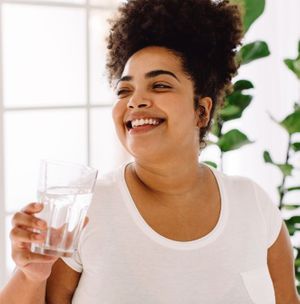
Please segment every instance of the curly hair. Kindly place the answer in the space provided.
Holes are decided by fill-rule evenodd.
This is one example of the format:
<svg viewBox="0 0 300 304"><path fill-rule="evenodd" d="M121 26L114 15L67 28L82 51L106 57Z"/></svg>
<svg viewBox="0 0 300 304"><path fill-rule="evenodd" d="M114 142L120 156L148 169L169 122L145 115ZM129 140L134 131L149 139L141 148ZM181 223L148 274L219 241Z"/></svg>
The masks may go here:
<svg viewBox="0 0 300 304"><path fill-rule="evenodd" d="M229 0L220 1L206 0L130 0L119 7L116 17L110 20L111 27L107 42L108 53L106 66L110 85L116 79L120 78L127 60L136 52L148 46L159 46L167 48L180 58L183 69L193 80L195 97L202 96L210 96L213 102L210 118L206 127L201 128L199 136L200 148L204 148L206 144L204 139L211 127L216 108L223 106L225 94L230 90L232 77L237 73L238 65L236 58L237 47L241 44L243 29L239 8L235 5L230 4ZM199 104L195 102L195 110Z"/></svg>

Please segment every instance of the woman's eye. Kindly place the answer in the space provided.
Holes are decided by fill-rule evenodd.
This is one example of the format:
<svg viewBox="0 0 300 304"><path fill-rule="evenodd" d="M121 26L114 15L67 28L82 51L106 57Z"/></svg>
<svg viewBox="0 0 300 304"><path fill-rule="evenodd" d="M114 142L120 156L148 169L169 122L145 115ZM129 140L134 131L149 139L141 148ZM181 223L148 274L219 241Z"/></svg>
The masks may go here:
<svg viewBox="0 0 300 304"><path fill-rule="evenodd" d="M130 91L126 89L119 89L121 90L117 90L116 94L118 95L116 96L120 96L128 93Z"/></svg>
<svg viewBox="0 0 300 304"><path fill-rule="evenodd" d="M153 88L156 89L166 89L171 88L171 87L165 84L161 83L157 83L153 85Z"/></svg>

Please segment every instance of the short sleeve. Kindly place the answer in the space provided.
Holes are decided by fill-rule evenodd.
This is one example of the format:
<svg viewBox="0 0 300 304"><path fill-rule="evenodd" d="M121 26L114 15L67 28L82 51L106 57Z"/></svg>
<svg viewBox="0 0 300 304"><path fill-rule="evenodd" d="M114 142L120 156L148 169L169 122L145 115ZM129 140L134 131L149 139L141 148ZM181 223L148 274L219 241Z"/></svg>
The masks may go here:
<svg viewBox="0 0 300 304"><path fill-rule="evenodd" d="M257 202L266 226L266 236L267 248L271 247L278 237L283 223L283 219L281 213L279 209L264 189L255 182L253 182L254 189L256 197Z"/></svg>
<svg viewBox="0 0 300 304"><path fill-rule="evenodd" d="M71 268L77 272L81 273L83 269L79 253L76 251L73 255L72 257L63 257L61 258L64 262L65 263Z"/></svg>

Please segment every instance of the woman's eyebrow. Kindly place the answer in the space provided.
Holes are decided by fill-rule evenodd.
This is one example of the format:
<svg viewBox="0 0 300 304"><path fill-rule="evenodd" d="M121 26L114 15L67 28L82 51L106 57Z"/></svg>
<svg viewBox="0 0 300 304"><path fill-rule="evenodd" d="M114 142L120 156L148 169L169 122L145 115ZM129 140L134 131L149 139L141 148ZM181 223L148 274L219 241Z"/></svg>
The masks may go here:
<svg viewBox="0 0 300 304"><path fill-rule="evenodd" d="M116 88L118 84L123 81L129 81L133 80L133 77L131 76L124 76L122 77L118 80L117 81L115 85Z"/></svg>
<svg viewBox="0 0 300 304"><path fill-rule="evenodd" d="M176 75L173 72L165 70L155 70L148 72L145 75L146 80L147 79L149 78L153 78L163 74L169 75L173 77L179 82L181 82L180 81ZM121 77L116 83L116 87L120 82L125 81L129 81L133 80L133 77L128 75Z"/></svg>
<svg viewBox="0 0 300 304"><path fill-rule="evenodd" d="M169 75L173 77L179 82L180 82L176 75L170 71L164 70L155 70L151 71L145 74L145 78L153 78L160 75L164 74Z"/></svg>

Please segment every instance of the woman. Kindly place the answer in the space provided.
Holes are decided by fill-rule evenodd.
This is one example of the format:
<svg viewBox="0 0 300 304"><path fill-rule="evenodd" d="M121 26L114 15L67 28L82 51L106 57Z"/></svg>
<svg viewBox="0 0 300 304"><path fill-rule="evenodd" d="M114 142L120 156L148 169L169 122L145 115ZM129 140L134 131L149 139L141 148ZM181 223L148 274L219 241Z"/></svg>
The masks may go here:
<svg viewBox="0 0 300 304"><path fill-rule="evenodd" d="M60 259L29 253L28 245L36 236L25 228L36 227L36 214L43 206L30 204L14 216L12 233L13 257L19 268L0 295L1 303L44 303L45 298L48 304L81 303L206 303L239 304L262 303L293 304L300 303L294 284L292 249L286 227L283 223L278 210L262 188L250 179L237 176L229 176L198 162L199 151L205 147L205 138L211 126L212 119L217 108L221 106L223 97L237 68L234 57L242 36L240 16L237 7L227 1L215 2L207 0L133 0L121 6L118 16L113 20L108 43L108 73L117 95L113 111L114 122L120 140L135 160L98 181L93 201L88 212L89 222L82 234L78 252L73 258Z"/></svg>

